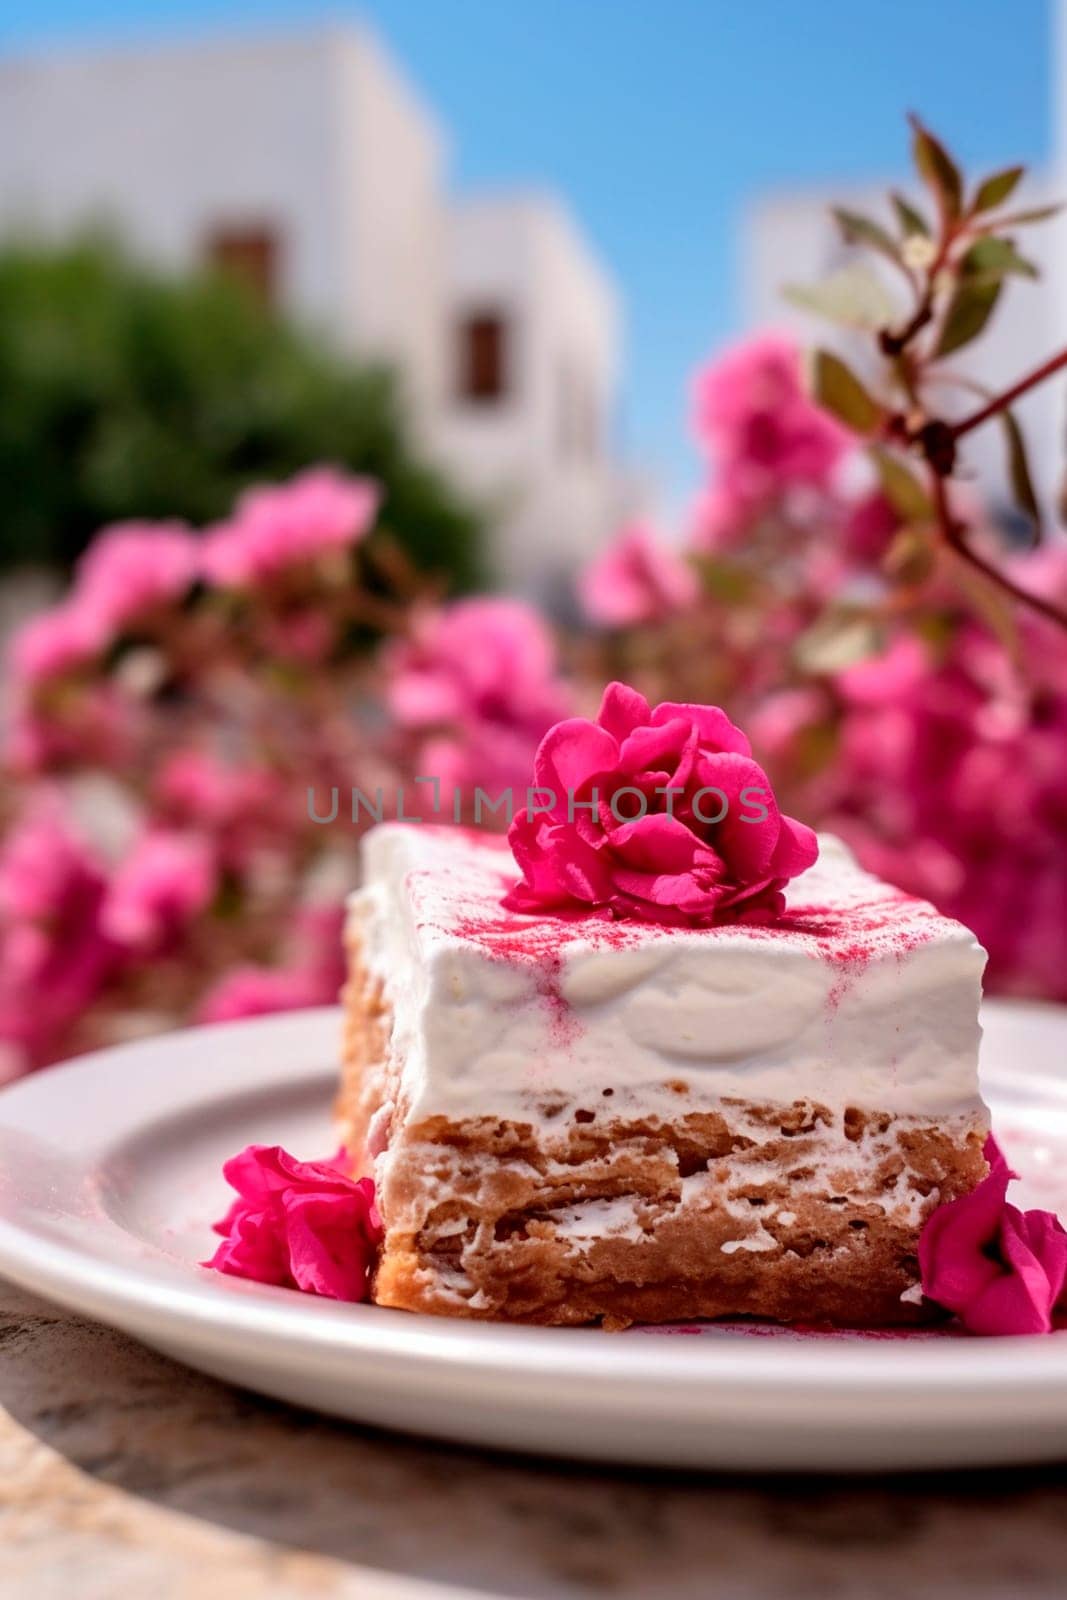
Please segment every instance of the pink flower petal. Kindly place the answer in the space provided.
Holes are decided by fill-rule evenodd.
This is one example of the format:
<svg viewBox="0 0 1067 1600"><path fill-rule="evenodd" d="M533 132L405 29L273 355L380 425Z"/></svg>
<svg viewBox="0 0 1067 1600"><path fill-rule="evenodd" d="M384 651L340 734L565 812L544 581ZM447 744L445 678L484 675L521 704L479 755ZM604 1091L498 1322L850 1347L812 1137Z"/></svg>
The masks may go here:
<svg viewBox="0 0 1067 1600"><path fill-rule="evenodd" d="M702 746L713 751L734 752L745 756L752 754L749 739L719 707L693 704L664 702L655 708L650 719L654 727L679 718L698 729Z"/></svg>
<svg viewBox="0 0 1067 1600"><path fill-rule="evenodd" d="M714 855L694 832L681 820L662 813L651 814L614 826L609 839L613 853L626 867L669 874L691 870L694 865L713 862Z"/></svg>
<svg viewBox="0 0 1067 1600"><path fill-rule="evenodd" d="M793 818L779 814L780 829L778 842L771 864L771 870L778 879L786 881L800 875L814 865L818 856L818 838L814 830Z"/></svg>
<svg viewBox="0 0 1067 1600"><path fill-rule="evenodd" d="M224 1273L346 1301L366 1299L382 1231L371 1179L353 1180L343 1172L337 1158L328 1162L301 1162L277 1146L250 1146L225 1164L223 1173L239 1197L215 1229L225 1236L207 1266Z"/></svg>
<svg viewBox="0 0 1067 1600"><path fill-rule="evenodd" d="M688 747L696 744L692 722L682 715L656 724L635 728L622 743L618 756L619 768L628 773L668 765L673 770Z"/></svg>
<svg viewBox="0 0 1067 1600"><path fill-rule="evenodd" d="M611 768L618 759L618 747L613 737L595 724L580 718L571 718L558 723L546 733L538 749L534 765L534 772L537 785L550 789L558 800L552 814L566 818L567 813L567 797L578 790L590 773Z"/></svg>
<svg viewBox="0 0 1067 1600"><path fill-rule="evenodd" d="M620 743L635 727L650 722L651 711L647 700L634 689L615 680L605 688L597 720L600 726L608 731Z"/></svg>
<svg viewBox="0 0 1067 1600"><path fill-rule="evenodd" d="M989 1335L1035 1334L1051 1331L1053 1312L1067 1277L1067 1234L1053 1214L1038 1210L1022 1213L1005 1201L1008 1184L1016 1176L1009 1168L991 1135L985 1149L991 1170L973 1191L935 1209L927 1220L918 1244L923 1294L956 1315L971 1332Z"/></svg>

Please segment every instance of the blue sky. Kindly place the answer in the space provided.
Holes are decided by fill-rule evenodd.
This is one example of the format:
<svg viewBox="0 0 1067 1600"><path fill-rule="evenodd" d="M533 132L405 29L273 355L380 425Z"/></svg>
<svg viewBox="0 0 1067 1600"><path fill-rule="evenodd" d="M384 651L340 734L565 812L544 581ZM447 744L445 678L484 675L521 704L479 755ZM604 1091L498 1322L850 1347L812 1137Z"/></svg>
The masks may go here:
<svg viewBox="0 0 1067 1600"><path fill-rule="evenodd" d="M627 313L627 382L620 429L630 452L653 469L672 498L693 478L694 463L686 432L686 395L693 367L735 332L739 315L737 228L747 198L765 188L895 173L907 158L903 111L918 108L970 165L1046 160L1051 146L1050 76L1051 0L641 0L369 0L352 13L371 18L453 133L455 179L460 186L547 181L565 192L622 287ZM229 26L245 28L350 15L346 7L259 0L0 0L0 48Z"/></svg>

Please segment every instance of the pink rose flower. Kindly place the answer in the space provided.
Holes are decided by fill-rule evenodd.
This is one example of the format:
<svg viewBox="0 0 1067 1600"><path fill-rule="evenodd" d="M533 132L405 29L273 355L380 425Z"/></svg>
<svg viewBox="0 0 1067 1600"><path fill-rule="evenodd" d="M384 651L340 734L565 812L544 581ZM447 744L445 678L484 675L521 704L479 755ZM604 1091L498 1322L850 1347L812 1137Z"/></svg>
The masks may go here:
<svg viewBox="0 0 1067 1600"><path fill-rule="evenodd" d="M647 526L636 524L622 531L615 541L586 568L579 582L579 593L586 615L594 622L611 627L626 627L643 623L661 622L696 602L700 586L692 566L673 551L659 543Z"/></svg>
<svg viewBox="0 0 1067 1600"><path fill-rule="evenodd" d="M214 1228L224 1239L205 1266L230 1275L355 1303L366 1299L382 1229L374 1201L374 1185L370 1179L351 1180L340 1168L341 1156L334 1162L301 1162L280 1148L252 1145L223 1166L224 1177L239 1195L225 1217Z"/></svg>
<svg viewBox="0 0 1067 1600"><path fill-rule="evenodd" d="M217 872L214 854L205 837L152 826L143 836L114 875L102 909L102 927L107 936L125 949L158 954L172 950L191 923L206 911L217 889Z"/></svg>
<svg viewBox="0 0 1067 1600"><path fill-rule="evenodd" d="M1008 1183L1018 1176L1010 1168L992 1135L986 1142L985 1153L991 1171L972 1192L936 1208L927 1220L918 1245L923 1294L957 1316L971 1333L988 1335L1037 1334L1051 1332L1053 1313L1067 1277L1067 1233L1053 1214L1036 1209L1023 1213L1005 1201Z"/></svg>
<svg viewBox="0 0 1067 1600"><path fill-rule="evenodd" d="M284 485L252 489L239 499L234 516L207 533L202 546L202 569L207 579L223 588L251 589L295 566L308 564L332 553L348 551L363 539L376 518L381 495L380 487L369 478L348 476L326 466L304 471Z"/></svg>
<svg viewBox="0 0 1067 1600"><path fill-rule="evenodd" d="M784 909L784 885L815 862L818 847L812 830L779 812L767 775L751 756L748 739L718 707L665 703L653 709L637 691L615 682L606 689L597 721L573 718L555 725L542 741L533 764L539 810L526 807L513 820L508 839L524 878L504 900L509 909L526 912L579 907L594 908L622 917L686 925L704 925L726 920L773 918Z"/></svg>
<svg viewBox="0 0 1067 1600"><path fill-rule="evenodd" d="M835 468L855 442L835 420L812 401L805 389L799 348L788 335L769 333L748 340L727 351L698 377L696 388L696 424L698 434L729 481L751 493L775 492L792 483L827 488Z"/></svg>
<svg viewBox="0 0 1067 1600"><path fill-rule="evenodd" d="M156 524L131 522L112 525L97 534L76 567L76 592L79 599L96 616L109 634L123 633L135 620L184 597L198 574L198 542L183 524L170 522Z"/></svg>

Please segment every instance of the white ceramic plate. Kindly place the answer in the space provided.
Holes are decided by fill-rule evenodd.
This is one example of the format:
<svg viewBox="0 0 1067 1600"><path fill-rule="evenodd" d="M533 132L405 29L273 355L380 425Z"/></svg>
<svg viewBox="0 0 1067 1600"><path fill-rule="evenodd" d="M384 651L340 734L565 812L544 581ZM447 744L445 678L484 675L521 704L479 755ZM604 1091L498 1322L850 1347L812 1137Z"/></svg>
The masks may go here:
<svg viewBox="0 0 1067 1600"><path fill-rule="evenodd" d="M977 1340L934 1332L905 1336L824 1335L704 1325L682 1337L640 1328L623 1334L468 1323L335 1303L222 1277L195 1265L214 1248L209 1226L229 1201L220 1163L247 1142L279 1142L303 1157L329 1154L339 1014L324 1010L195 1030L103 1052L22 1081L0 1094L0 1270L22 1285L116 1326L194 1366L272 1395L365 1422L482 1445L655 1465L807 1470L972 1465L1067 1456L1067 1333L1040 1339ZM1021 1201L1067 1211L1067 1009L989 1004L982 1077L1006 1151L1027 1178Z"/></svg>

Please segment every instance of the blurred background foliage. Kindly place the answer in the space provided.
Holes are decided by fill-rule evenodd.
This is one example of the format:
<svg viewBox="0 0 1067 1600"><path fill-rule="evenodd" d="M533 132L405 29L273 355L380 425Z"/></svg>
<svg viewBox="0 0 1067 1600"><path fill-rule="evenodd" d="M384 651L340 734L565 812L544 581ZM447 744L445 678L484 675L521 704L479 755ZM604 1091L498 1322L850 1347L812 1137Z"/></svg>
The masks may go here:
<svg viewBox="0 0 1067 1600"><path fill-rule="evenodd" d="M242 286L216 274L172 280L144 269L105 236L92 234L59 249L25 241L0 249L0 481L3 485L0 569L31 562L69 566L101 526L119 520L177 517L199 525L221 518L248 483L279 479L321 460L376 478L384 490L383 523L416 564L462 590L475 586L482 575L482 526L478 512L420 457L409 438L397 385L390 371L345 361L259 304Z"/></svg>

